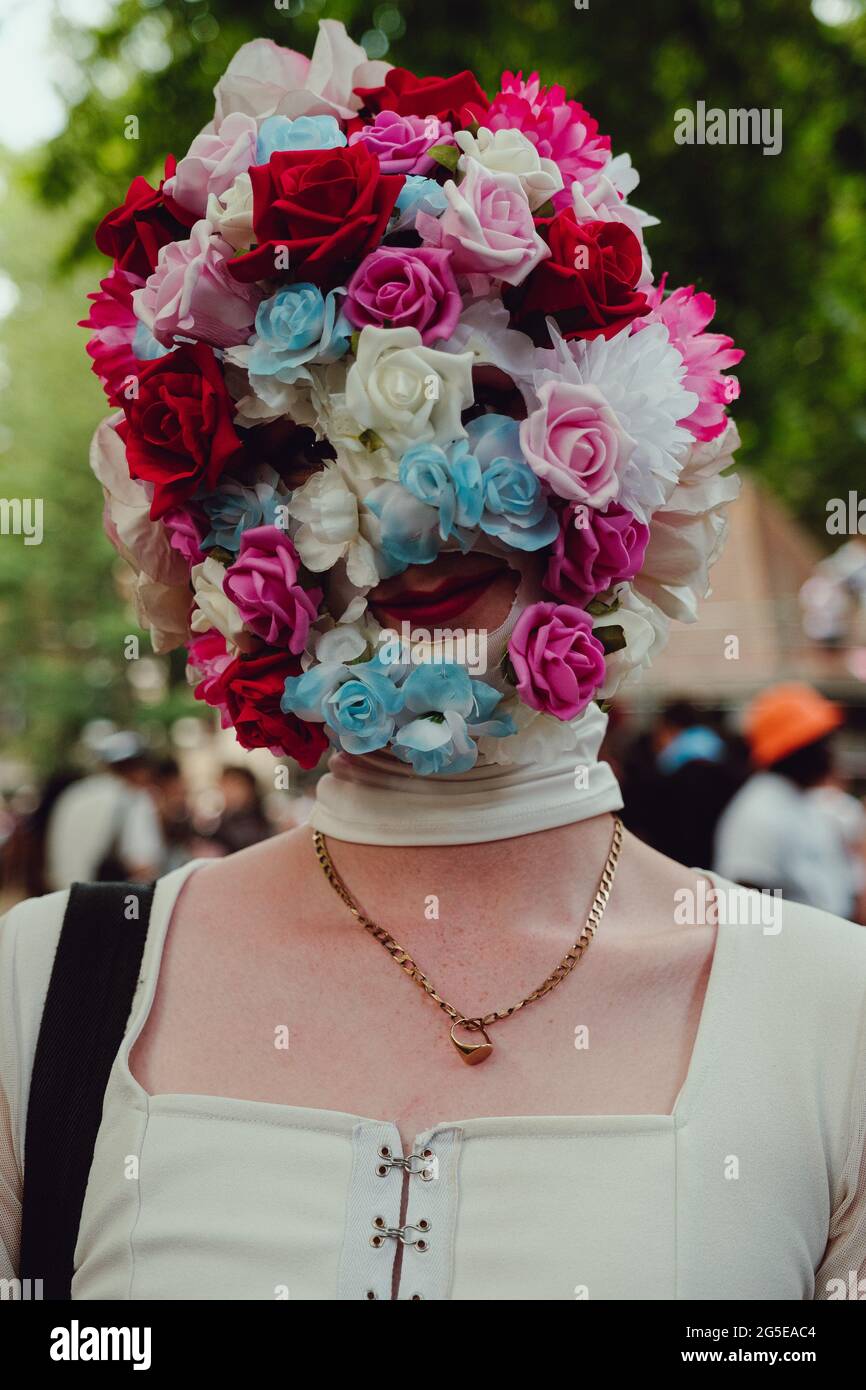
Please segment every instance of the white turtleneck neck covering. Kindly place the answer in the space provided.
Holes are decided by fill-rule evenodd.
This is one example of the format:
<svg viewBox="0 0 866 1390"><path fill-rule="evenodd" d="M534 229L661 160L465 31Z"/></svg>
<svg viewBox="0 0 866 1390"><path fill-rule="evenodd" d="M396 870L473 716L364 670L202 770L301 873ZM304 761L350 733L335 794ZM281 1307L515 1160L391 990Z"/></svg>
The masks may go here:
<svg viewBox="0 0 866 1390"><path fill-rule="evenodd" d="M357 756L335 753L330 760L328 773L319 781L310 825L334 839L369 845L407 846L472 844L510 838L562 826L620 809L623 804L619 786L610 765L597 760L608 719L596 705L590 705L573 727L573 746L546 765L535 760L524 765L480 764L466 774L421 776L386 752Z"/></svg>

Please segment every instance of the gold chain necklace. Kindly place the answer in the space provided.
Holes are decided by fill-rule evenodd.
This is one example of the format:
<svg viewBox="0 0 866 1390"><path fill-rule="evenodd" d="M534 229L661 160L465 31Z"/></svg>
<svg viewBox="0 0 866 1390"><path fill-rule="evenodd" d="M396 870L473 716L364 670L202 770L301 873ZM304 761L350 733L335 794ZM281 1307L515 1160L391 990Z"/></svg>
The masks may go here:
<svg viewBox="0 0 866 1390"><path fill-rule="evenodd" d="M588 917L578 939L540 986L518 1002L503 1010L495 1011L480 1017L467 1017L440 996L431 982L404 948L383 928L371 920L362 910L337 872L328 852L323 833L314 830L313 839L318 861L328 881L362 927L376 939L409 976L452 1020L450 1035L452 1042L465 1062L475 1065L490 1056L493 1047L486 1029L495 1023L508 1018L526 1005L543 997L563 981L576 966L596 933L609 900L623 839L623 822L616 815L610 849ZM480 1033L484 1041L472 1043L460 1040L454 1033L459 1028L474 1034Z"/></svg>

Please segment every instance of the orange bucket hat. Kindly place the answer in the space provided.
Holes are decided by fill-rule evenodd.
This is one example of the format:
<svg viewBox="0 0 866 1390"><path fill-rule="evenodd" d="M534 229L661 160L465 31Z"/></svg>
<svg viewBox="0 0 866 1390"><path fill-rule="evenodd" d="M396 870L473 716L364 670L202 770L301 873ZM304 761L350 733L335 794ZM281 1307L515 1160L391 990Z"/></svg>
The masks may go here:
<svg viewBox="0 0 866 1390"><path fill-rule="evenodd" d="M796 751L828 735L843 722L843 715L837 706L806 684L792 683L773 687L759 694L746 710L745 732L749 742L754 762L760 767L766 767Z"/></svg>

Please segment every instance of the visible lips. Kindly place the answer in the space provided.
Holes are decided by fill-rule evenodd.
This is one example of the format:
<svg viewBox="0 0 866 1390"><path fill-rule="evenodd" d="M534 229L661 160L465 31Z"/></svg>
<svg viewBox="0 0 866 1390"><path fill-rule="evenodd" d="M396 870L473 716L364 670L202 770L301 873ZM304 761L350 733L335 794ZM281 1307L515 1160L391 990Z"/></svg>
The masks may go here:
<svg viewBox="0 0 866 1390"><path fill-rule="evenodd" d="M413 566L402 575L379 586L377 593L370 595L369 602L377 614L392 624L399 624L406 620L413 625L434 626L451 621L470 610L509 569L505 562L493 557L442 556L436 565L450 571L438 577L430 572L431 567ZM463 562L460 567L453 567L449 562L453 560Z"/></svg>

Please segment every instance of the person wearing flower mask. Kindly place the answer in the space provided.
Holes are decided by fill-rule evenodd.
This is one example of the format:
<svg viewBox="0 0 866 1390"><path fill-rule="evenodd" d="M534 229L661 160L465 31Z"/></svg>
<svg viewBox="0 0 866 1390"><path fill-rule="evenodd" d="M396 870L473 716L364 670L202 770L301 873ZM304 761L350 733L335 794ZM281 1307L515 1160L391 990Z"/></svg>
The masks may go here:
<svg viewBox="0 0 866 1390"><path fill-rule="evenodd" d="M110 535L137 570L140 615L165 649L184 641L196 695L247 748L266 748L311 770L329 750L310 823L223 860L189 865L159 881L153 899L56 895L15 908L0 932L0 1160L4 1273L41 1271L59 1298L407 1299L825 1299L866 1245L866 1192L857 1177L866 1058L856 1032L866 990L866 940L851 926L786 902L781 932L744 931L722 912L727 884L665 858L622 831L617 780L599 755L609 701L651 661L673 619L692 620L723 539L737 432L728 415L740 353L725 335L705 333L714 302L690 288L663 297L642 238L650 219L627 201L637 175L564 89L507 73L491 98L472 73L426 78L368 59L335 21L323 21L312 62L264 41L243 46L218 84L214 119L158 190L138 182L97 232L119 278L94 296L90 357L116 407L93 446ZM84 1054L68 1020L58 1049L57 1019L70 989L89 991L75 962L104 960L91 939L132 906L120 980L98 975L116 1010L87 1010L91 1154L54 1141L68 1111L57 1077L27 1093L38 1035L73 1078ZM58 1215L51 1167L71 1160L80 1175ZM133 349L141 322L168 352L139 361ZM138 382L134 400L116 388L126 373Z"/></svg>

